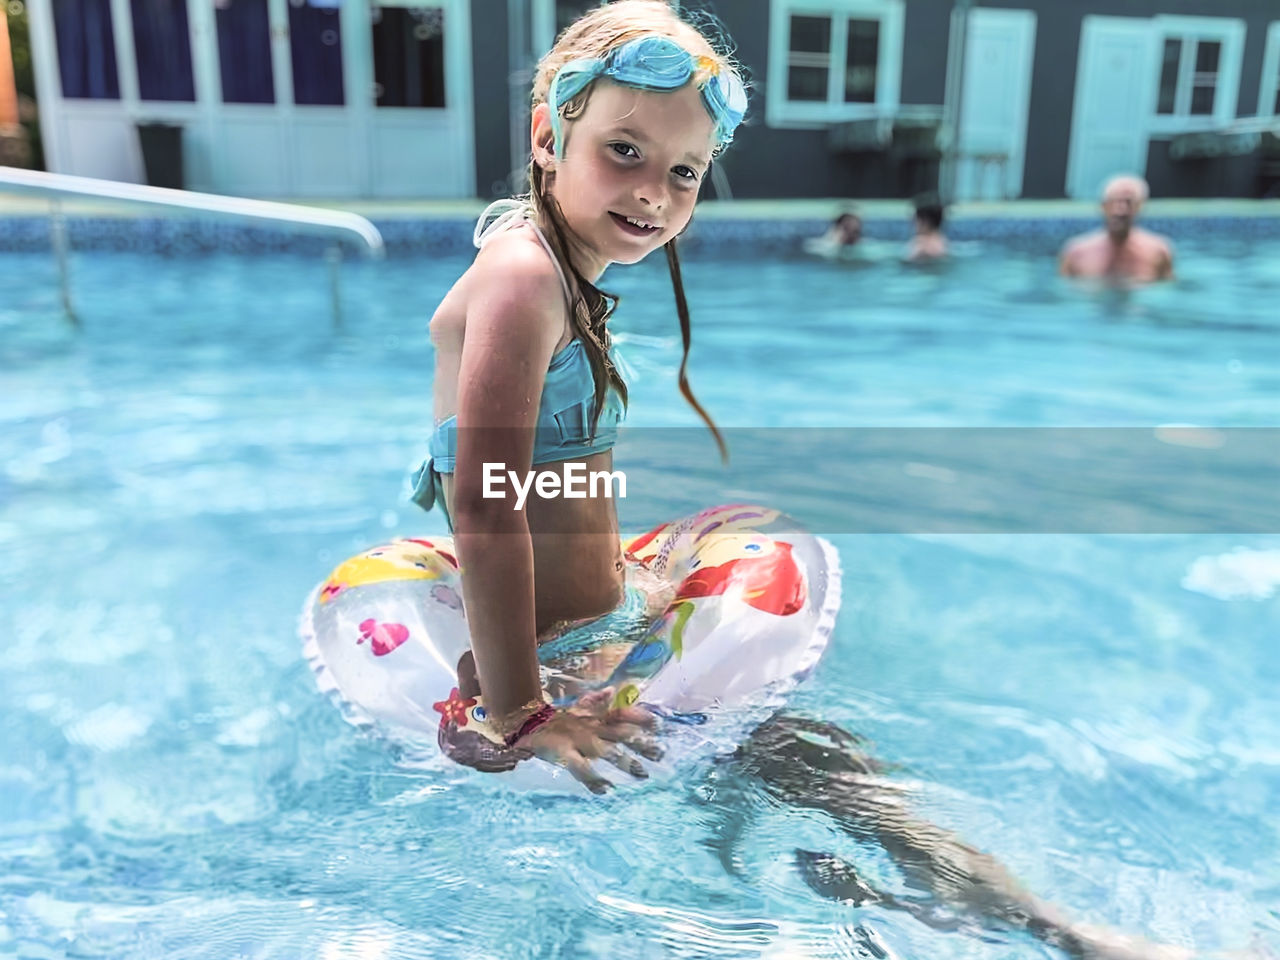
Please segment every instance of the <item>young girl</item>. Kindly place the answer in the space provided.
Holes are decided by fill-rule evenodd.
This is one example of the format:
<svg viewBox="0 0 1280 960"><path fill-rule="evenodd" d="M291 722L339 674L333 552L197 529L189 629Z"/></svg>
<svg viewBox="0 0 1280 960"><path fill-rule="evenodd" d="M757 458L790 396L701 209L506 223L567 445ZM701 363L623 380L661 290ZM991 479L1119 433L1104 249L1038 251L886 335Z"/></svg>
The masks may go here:
<svg viewBox="0 0 1280 960"><path fill-rule="evenodd" d="M432 457L416 475L414 499L422 506L443 505L455 536L478 686L490 724L506 742L564 766L593 791L608 786L590 764L600 758L636 777L646 776L644 768L621 744L654 759L660 752L645 730L654 723L650 711L634 708L608 709L604 693L563 711L544 701L537 641L557 635L565 623L598 617L616 608L624 594L624 568L612 498L529 499L520 511L507 483L504 498L485 497L485 464L525 477L533 466L564 476L565 462L585 463L587 473L607 470L628 393L611 354L607 321L618 302L594 286L610 263L635 263L665 246L687 355L691 334L676 248L714 156L728 144L747 107L744 83L729 58L662 0L619 0L589 12L565 30L539 65L533 88L531 190L527 198L497 202L482 216L475 235L481 253L441 302L429 325L436 353ZM679 387L721 442L719 433L690 392L682 361ZM460 684L472 665L460 665Z"/></svg>

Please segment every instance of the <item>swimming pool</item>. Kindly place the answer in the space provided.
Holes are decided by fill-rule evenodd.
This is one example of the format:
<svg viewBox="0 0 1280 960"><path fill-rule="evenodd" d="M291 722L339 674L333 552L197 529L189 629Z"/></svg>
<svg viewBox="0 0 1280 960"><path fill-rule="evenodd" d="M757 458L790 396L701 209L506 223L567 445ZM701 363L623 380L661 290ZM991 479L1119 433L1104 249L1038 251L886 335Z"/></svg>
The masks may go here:
<svg viewBox="0 0 1280 960"><path fill-rule="evenodd" d="M350 728L312 686L293 631L304 593L342 557L391 535L441 531L442 521L401 503L403 471L419 452L429 418L431 358L423 324L465 261L455 255L350 265L344 275L346 327L332 331L323 263L287 255L189 258L101 252L76 255L71 268L83 332L72 333L59 315L49 256L10 252L0 288L0 710L0 954L40 957L1026 957L1050 952L1022 936L939 933L898 912L821 900L796 874L794 849L837 850L883 887L899 883L883 854L713 768L601 802L510 795L463 771L421 770ZM860 732L921 791L920 810L1003 859L1032 889L1091 921L1203 948L1280 941L1280 715L1275 648L1280 537L1257 533L1115 537L1104 528L1088 535L835 534L845 567L844 607L829 654L794 702L799 710ZM1179 285L1105 297L1060 286L1041 247L982 243L942 271L817 263L787 257L691 258L685 269L695 329L692 386L726 427L1145 427L1172 422L1262 428L1280 424L1280 241L1201 238L1191 228L1179 238ZM631 373L633 425L697 426L673 385L680 352L665 268L656 260L606 276L624 301L617 319ZM691 484L717 469L710 442L681 468Z"/></svg>

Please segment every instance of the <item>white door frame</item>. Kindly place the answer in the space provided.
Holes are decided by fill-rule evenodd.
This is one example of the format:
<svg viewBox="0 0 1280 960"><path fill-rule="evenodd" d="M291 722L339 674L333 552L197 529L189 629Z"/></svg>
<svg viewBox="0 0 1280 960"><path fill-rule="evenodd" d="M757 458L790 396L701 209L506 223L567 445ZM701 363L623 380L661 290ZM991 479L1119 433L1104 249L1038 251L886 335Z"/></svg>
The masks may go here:
<svg viewBox="0 0 1280 960"><path fill-rule="evenodd" d="M1276 116L1275 106L1277 93L1280 92L1280 21L1274 21L1268 26L1262 71L1260 79L1257 115L1262 116Z"/></svg>
<svg viewBox="0 0 1280 960"><path fill-rule="evenodd" d="M986 163L980 167L965 155L975 152L1003 153L1006 159L994 167L997 177L1002 177L995 199L1020 197L1023 188L1030 100L1035 52L1037 17L1033 11L1024 9L972 8L967 13L964 49L965 75L960 78L960 105L956 136L959 168L956 172L955 191L957 199L977 199L986 189ZM1013 126L1009 136L991 144L996 150L975 151L976 144L974 131L965 128L976 126L972 113L979 108L967 84L973 73L976 52L975 31L986 26L1003 27L1017 36L1018 46L1013 72L1017 85L1008 95L1013 101ZM979 176L983 183L975 182Z"/></svg>
<svg viewBox="0 0 1280 960"><path fill-rule="evenodd" d="M415 195L438 197L475 196L475 141L472 81L471 13L469 0L385 0L390 5L409 7L437 7L442 9L444 18L445 104L443 108L377 107L373 96L374 68L367 13L369 4L362 0L357 7L366 14L366 25L358 40L369 50L366 55L354 58L358 65L352 72L351 83L354 89L348 104L358 104L357 122L366 133L363 140L367 154L365 196L400 196L400 191L385 188L378 182L379 146L401 137L409 149L437 147L450 155L451 181L442 191ZM350 0L345 7L356 8Z"/></svg>
<svg viewBox="0 0 1280 960"><path fill-rule="evenodd" d="M1090 79L1095 76L1095 62L1098 52L1090 41L1095 32L1105 30L1127 32L1146 42L1146 64L1138 91L1123 91L1117 95L1137 97L1139 104L1139 123L1133 132L1135 156L1134 170L1124 171L1144 175L1149 147L1151 117L1155 108L1156 85L1154 56L1157 31L1155 21L1149 18L1101 16L1088 15L1082 21L1073 105L1065 189L1067 196L1079 199L1095 199L1095 184L1085 184L1082 178L1089 173L1083 153L1086 148L1084 107Z"/></svg>

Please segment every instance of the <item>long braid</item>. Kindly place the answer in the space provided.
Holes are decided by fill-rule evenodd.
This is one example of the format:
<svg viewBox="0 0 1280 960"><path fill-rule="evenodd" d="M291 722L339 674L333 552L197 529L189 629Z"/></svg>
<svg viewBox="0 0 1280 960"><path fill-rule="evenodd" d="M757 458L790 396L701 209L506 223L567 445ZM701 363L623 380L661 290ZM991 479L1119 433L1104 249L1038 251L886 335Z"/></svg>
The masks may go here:
<svg viewBox="0 0 1280 960"><path fill-rule="evenodd" d="M691 320L682 280L681 270L675 237L663 244L672 281L681 331L683 351L678 378L679 389L686 400L704 421L713 434L720 452L723 462L727 463L729 458L727 446L718 428L706 411L694 396L688 382L686 372L691 344Z"/></svg>
<svg viewBox="0 0 1280 960"><path fill-rule="evenodd" d="M587 280L577 269L568 253L567 226L557 200L546 192L542 170L535 163L531 172L531 197L536 209L545 210L551 228L549 240L558 259L574 279L570 323L575 336L582 341L595 384L594 399L595 413L591 429L593 438L604 408L607 391L611 386L618 394L624 405L628 403L628 389L610 356L611 336L606 323L620 302L620 297L603 291Z"/></svg>

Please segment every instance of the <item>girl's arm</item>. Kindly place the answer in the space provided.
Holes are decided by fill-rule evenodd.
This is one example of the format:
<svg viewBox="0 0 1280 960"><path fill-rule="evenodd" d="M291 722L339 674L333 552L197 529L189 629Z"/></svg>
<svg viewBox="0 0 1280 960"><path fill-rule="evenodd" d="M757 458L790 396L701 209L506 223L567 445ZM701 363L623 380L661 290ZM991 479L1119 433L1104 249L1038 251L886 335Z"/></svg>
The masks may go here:
<svg viewBox="0 0 1280 960"><path fill-rule="evenodd" d="M457 433L452 514L473 652L482 695L493 726L503 737L513 733L543 703L536 648L533 544L524 513L514 510L515 497L509 483L499 486L503 498L484 498L486 462L525 477L531 466L540 396L552 354L564 331L560 281L542 251L509 243L500 270L492 263L476 273L476 292L468 307L459 375ZM662 754L645 732L655 724L651 713L639 708L608 709L606 700L599 698L591 704L560 712L522 738L518 745L564 767L594 792L604 792L609 782L594 772L591 761L603 759L634 777L648 776L638 760L621 749L620 743L653 760Z"/></svg>
<svg viewBox="0 0 1280 960"><path fill-rule="evenodd" d="M458 382L457 440L452 509L465 603L478 675L490 720L503 735L519 726L525 715L542 703L536 650L533 549L525 514L514 509L515 498L510 484L502 484L503 499L485 498L485 463L499 464L523 477L530 469L540 397L549 363L564 329L560 284L544 254L521 243L506 242L500 267L496 256L486 264L476 263L475 292L468 306Z"/></svg>

